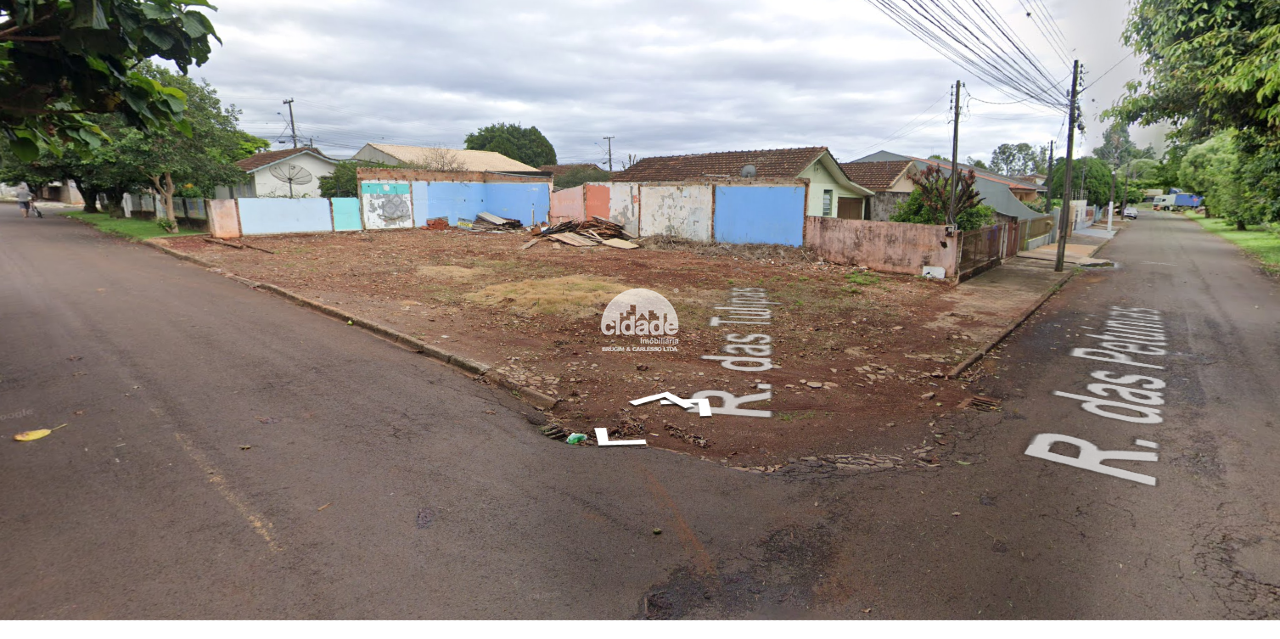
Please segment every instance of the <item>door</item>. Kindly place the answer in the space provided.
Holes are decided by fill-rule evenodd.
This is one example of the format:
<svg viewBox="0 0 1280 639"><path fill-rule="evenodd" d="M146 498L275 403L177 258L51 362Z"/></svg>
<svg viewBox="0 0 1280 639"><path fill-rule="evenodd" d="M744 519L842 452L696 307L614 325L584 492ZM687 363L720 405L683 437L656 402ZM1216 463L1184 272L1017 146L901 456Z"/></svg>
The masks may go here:
<svg viewBox="0 0 1280 639"><path fill-rule="evenodd" d="M841 219L863 219L862 212L862 203L860 199L848 197L838 197L837 217Z"/></svg>

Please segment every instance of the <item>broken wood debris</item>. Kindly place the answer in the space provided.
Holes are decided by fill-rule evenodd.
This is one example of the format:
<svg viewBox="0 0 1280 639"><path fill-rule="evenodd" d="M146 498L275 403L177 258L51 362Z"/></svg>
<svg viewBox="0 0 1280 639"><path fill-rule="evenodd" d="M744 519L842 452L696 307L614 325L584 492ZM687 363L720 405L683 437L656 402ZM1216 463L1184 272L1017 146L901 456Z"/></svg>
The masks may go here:
<svg viewBox="0 0 1280 639"><path fill-rule="evenodd" d="M578 247L588 247L598 245L595 241L572 232L563 232L549 236L549 239L555 240L568 245Z"/></svg>
<svg viewBox="0 0 1280 639"><path fill-rule="evenodd" d="M973 408L980 411L991 412L1001 410L1001 400L984 396L973 396L962 401L959 408Z"/></svg>
<svg viewBox="0 0 1280 639"><path fill-rule="evenodd" d="M512 220L504 218L485 212L481 212L477 214L473 227L485 230L508 229L519 229L523 227L522 223L517 220Z"/></svg>
<svg viewBox="0 0 1280 639"><path fill-rule="evenodd" d="M602 240L602 244L616 248L625 249L636 249L640 246L624 239L616 238Z"/></svg>
<svg viewBox="0 0 1280 639"><path fill-rule="evenodd" d="M537 244L540 240L536 238L520 246L518 250L525 250Z"/></svg>
<svg viewBox="0 0 1280 639"><path fill-rule="evenodd" d="M210 237L206 237L202 239L207 242L242 250L246 247L243 245L233 243Z"/></svg>

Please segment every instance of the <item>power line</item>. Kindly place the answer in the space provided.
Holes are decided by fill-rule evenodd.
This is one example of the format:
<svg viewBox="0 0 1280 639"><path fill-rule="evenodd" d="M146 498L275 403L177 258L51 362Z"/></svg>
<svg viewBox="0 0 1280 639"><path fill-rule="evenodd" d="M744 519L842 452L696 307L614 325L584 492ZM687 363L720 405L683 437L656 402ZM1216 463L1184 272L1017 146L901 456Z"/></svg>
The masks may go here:
<svg viewBox="0 0 1280 639"><path fill-rule="evenodd" d="M894 141L919 129L940 117L943 113L938 114L926 121L916 128L899 135L897 134L934 109L940 103L950 95L939 97L936 101L919 114L891 134L888 138L861 148L854 152L855 156L859 155L864 151Z"/></svg>
<svg viewBox="0 0 1280 639"><path fill-rule="evenodd" d="M1086 90L1091 87L1116 68L1134 54L1133 51L1131 51L1114 64L1104 73L1086 86L1082 90Z"/></svg>

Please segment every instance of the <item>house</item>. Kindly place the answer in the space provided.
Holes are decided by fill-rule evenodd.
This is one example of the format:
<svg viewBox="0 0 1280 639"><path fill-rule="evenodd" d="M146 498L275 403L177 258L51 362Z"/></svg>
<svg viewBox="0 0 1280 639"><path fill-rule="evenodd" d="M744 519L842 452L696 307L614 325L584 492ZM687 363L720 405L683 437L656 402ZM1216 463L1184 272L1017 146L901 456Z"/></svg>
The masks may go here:
<svg viewBox="0 0 1280 639"><path fill-rule="evenodd" d="M905 202L917 186L911 179L919 174L920 170L911 159L870 162L852 162L839 164L841 168L851 181L876 193L871 199L870 212L866 219L886 222L896 212L898 204Z"/></svg>
<svg viewBox="0 0 1280 639"><path fill-rule="evenodd" d="M999 213L1008 217L1018 219L1032 219L1044 215L1025 206L1047 191L1047 187L989 172L962 163L957 166L962 171L973 170L976 178L975 188L984 199L983 203L994 208ZM940 169L944 177L950 175L951 163L946 161L906 156L884 151L880 151L859 159L849 164L868 163L897 162L910 161L921 171L931 165Z"/></svg>
<svg viewBox="0 0 1280 639"><path fill-rule="evenodd" d="M352 160L381 163L390 166L405 165L426 170L480 172L500 172L521 174L544 175L540 170L495 152L373 143L368 143L352 156Z"/></svg>
<svg viewBox="0 0 1280 639"><path fill-rule="evenodd" d="M234 163L247 174L247 181L233 186L217 186L215 190L217 199L270 197L301 198L320 197L319 178L331 175L338 162L311 146L259 153Z"/></svg>
<svg viewBox="0 0 1280 639"><path fill-rule="evenodd" d="M1033 174L1018 176L1014 177L1019 181L1031 183L1038 185L1044 185L1048 178L1047 175L1039 173L1033 173Z"/></svg>
<svg viewBox="0 0 1280 639"><path fill-rule="evenodd" d="M807 182L804 211L806 215L850 219L866 219L873 192L851 181L826 147L805 147L801 148L724 152L689 155L644 158L613 177L614 183L669 182L700 182L733 180L766 179Z"/></svg>

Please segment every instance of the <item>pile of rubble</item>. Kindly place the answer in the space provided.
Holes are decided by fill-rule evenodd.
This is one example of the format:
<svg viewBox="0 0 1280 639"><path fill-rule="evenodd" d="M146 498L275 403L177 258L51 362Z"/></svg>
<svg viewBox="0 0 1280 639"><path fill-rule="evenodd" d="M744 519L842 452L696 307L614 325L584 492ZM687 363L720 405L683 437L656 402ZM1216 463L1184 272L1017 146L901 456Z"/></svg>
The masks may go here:
<svg viewBox="0 0 1280 639"><path fill-rule="evenodd" d="M602 244L616 248L631 249L638 248L637 244L631 242L635 237L627 233L621 225L593 215L591 219L581 222L570 220L552 226L542 227L535 230L535 235L557 241L571 246L586 247Z"/></svg>

